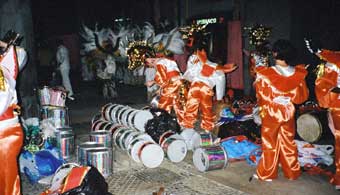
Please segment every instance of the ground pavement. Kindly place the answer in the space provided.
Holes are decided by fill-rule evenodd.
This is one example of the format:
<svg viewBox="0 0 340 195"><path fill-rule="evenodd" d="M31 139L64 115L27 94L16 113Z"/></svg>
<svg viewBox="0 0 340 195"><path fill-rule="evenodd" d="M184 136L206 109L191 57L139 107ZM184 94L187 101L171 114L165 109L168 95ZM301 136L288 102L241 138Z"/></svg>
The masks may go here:
<svg viewBox="0 0 340 195"><path fill-rule="evenodd" d="M168 194L181 195L189 195L193 194L202 195L219 195L238 194L271 195L319 195L324 194L331 195L340 194L340 192L334 190L333 186L329 184L326 177L322 176L311 176L305 173L296 181L291 181L284 178L281 171L278 179L271 182L261 182L255 179L249 182L250 176L255 172L256 168L249 165L245 161L228 163L227 167L222 170L211 171L204 173L199 172L193 165L192 160L192 152L189 151L184 161L175 164L165 159L160 167L152 169L145 168L131 160L127 154L119 150L115 150L114 155L114 163L113 174L107 180L110 192L119 195L135 195L151 194L163 186ZM142 86L119 86L119 91L120 97L116 99L108 100L103 99L100 94L100 87L90 82L82 85L76 90L76 100L72 102L67 102L70 114L71 124L76 134L76 142L80 143L88 140L88 135L90 128L90 121L92 117L100 111L101 106L108 102L130 105L131 107L140 108L146 105L146 89ZM39 184L31 185L25 176L22 176L23 195L33 195L38 194L49 186Z"/></svg>

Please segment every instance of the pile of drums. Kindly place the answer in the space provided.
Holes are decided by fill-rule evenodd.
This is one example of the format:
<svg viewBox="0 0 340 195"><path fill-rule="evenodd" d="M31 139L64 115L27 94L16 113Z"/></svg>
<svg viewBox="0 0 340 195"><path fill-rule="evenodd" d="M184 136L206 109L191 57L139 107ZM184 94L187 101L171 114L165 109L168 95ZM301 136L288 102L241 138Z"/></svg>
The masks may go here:
<svg viewBox="0 0 340 195"><path fill-rule="evenodd" d="M73 130L70 126L70 122L68 113L68 109L65 105L66 98L67 92L61 88L56 87L52 88L45 86L39 90L40 112L40 120L47 120L53 125L54 129L54 133L55 137L56 145L60 150L62 156L64 160L68 160L72 157L74 153L75 139Z"/></svg>
<svg viewBox="0 0 340 195"><path fill-rule="evenodd" d="M184 139L188 147L188 149L193 150L193 157L192 155L194 165L199 171L203 172L220 169L224 169L227 166L228 160L227 152L225 151L223 147L218 144L214 144L214 141L211 133L203 132L198 133L198 132L192 129L184 129L181 133L181 135Z"/></svg>

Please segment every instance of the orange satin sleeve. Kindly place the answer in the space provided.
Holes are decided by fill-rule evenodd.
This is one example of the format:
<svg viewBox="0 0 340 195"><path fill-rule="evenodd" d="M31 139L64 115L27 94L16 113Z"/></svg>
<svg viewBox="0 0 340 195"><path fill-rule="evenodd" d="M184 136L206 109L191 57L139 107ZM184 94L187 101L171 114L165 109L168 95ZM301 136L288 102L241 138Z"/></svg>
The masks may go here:
<svg viewBox="0 0 340 195"><path fill-rule="evenodd" d="M331 179L330 182L335 185L340 185L340 109L338 108L336 109L330 109L331 116L333 120L335 129L334 138L335 136L335 145L334 143L335 148L335 152L334 163L336 167L335 173Z"/></svg>
<svg viewBox="0 0 340 195"><path fill-rule="evenodd" d="M334 64L339 65L340 63L340 51L333 51L324 49L317 55L319 55L321 59Z"/></svg>
<svg viewBox="0 0 340 195"><path fill-rule="evenodd" d="M340 107L340 103L338 99L339 94L335 93L332 93L331 90L336 86L338 74L334 71L330 70L329 68L325 68L325 72L323 76L316 79L315 84L315 94L317 98L319 105L324 108L334 107L337 103L339 108Z"/></svg>
<svg viewBox="0 0 340 195"><path fill-rule="evenodd" d="M167 68L164 66L160 64L157 64L156 67L156 74L154 79L156 83L157 84L161 87L165 84L168 79L167 76Z"/></svg>

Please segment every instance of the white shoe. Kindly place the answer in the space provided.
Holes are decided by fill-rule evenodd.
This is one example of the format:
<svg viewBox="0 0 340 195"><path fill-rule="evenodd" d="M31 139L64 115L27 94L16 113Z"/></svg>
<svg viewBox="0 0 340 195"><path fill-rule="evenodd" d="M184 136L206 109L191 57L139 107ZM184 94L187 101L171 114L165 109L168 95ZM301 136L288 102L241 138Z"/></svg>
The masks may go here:
<svg viewBox="0 0 340 195"><path fill-rule="evenodd" d="M338 191L340 190L340 185L335 185L335 190L339 190Z"/></svg>
<svg viewBox="0 0 340 195"><path fill-rule="evenodd" d="M71 95L66 97L72 101L75 100L74 96Z"/></svg>
<svg viewBox="0 0 340 195"><path fill-rule="evenodd" d="M254 178L258 180L259 180L259 178L257 174L255 174L257 173L253 174L252 178ZM273 180L271 179L266 179L262 181L270 182Z"/></svg>

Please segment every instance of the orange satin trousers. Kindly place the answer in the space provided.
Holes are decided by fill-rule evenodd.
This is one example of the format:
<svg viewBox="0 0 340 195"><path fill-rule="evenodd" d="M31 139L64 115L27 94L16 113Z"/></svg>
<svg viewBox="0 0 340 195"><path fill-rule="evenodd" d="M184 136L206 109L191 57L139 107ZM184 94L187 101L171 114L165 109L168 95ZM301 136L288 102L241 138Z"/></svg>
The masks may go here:
<svg viewBox="0 0 340 195"><path fill-rule="evenodd" d="M340 109L338 108L336 109L330 109L330 112L333 120L335 131L334 135L335 139L335 156L334 161L336 168L335 174L334 175L330 182L335 185L340 185Z"/></svg>
<svg viewBox="0 0 340 195"><path fill-rule="evenodd" d="M260 180L273 179L277 178L278 174L278 168L280 163L285 177L289 179L297 179L301 174L300 166L298 160L298 156L297 147L294 141L295 133L295 122L294 117L286 122L277 123L277 119L273 118L266 114L262 120L261 136L262 138L262 146L263 152L257 168L257 174Z"/></svg>
<svg viewBox="0 0 340 195"><path fill-rule="evenodd" d="M199 109L201 113L201 128L205 130L212 131L214 127L215 117L213 111L212 98L214 94L213 90L208 86L202 82L195 82L191 84L188 94L187 102L186 103L184 117L183 122L183 126L187 128L194 128L194 124L197 119L198 111Z"/></svg>
<svg viewBox="0 0 340 195"><path fill-rule="evenodd" d="M23 134L22 129L19 123L15 124L17 125L12 125L6 128L0 129L0 163L1 161L0 170L0 195L21 195L19 171L17 159L21 149L23 142Z"/></svg>
<svg viewBox="0 0 340 195"><path fill-rule="evenodd" d="M174 109L177 119L178 123L181 124L183 120L184 114L184 108L182 108L180 101L181 101L179 95L179 90L182 84L183 84L181 80L177 79L179 80L174 81L170 81L169 83L161 87L161 92L158 104L158 108L166 110L170 114L173 108Z"/></svg>

